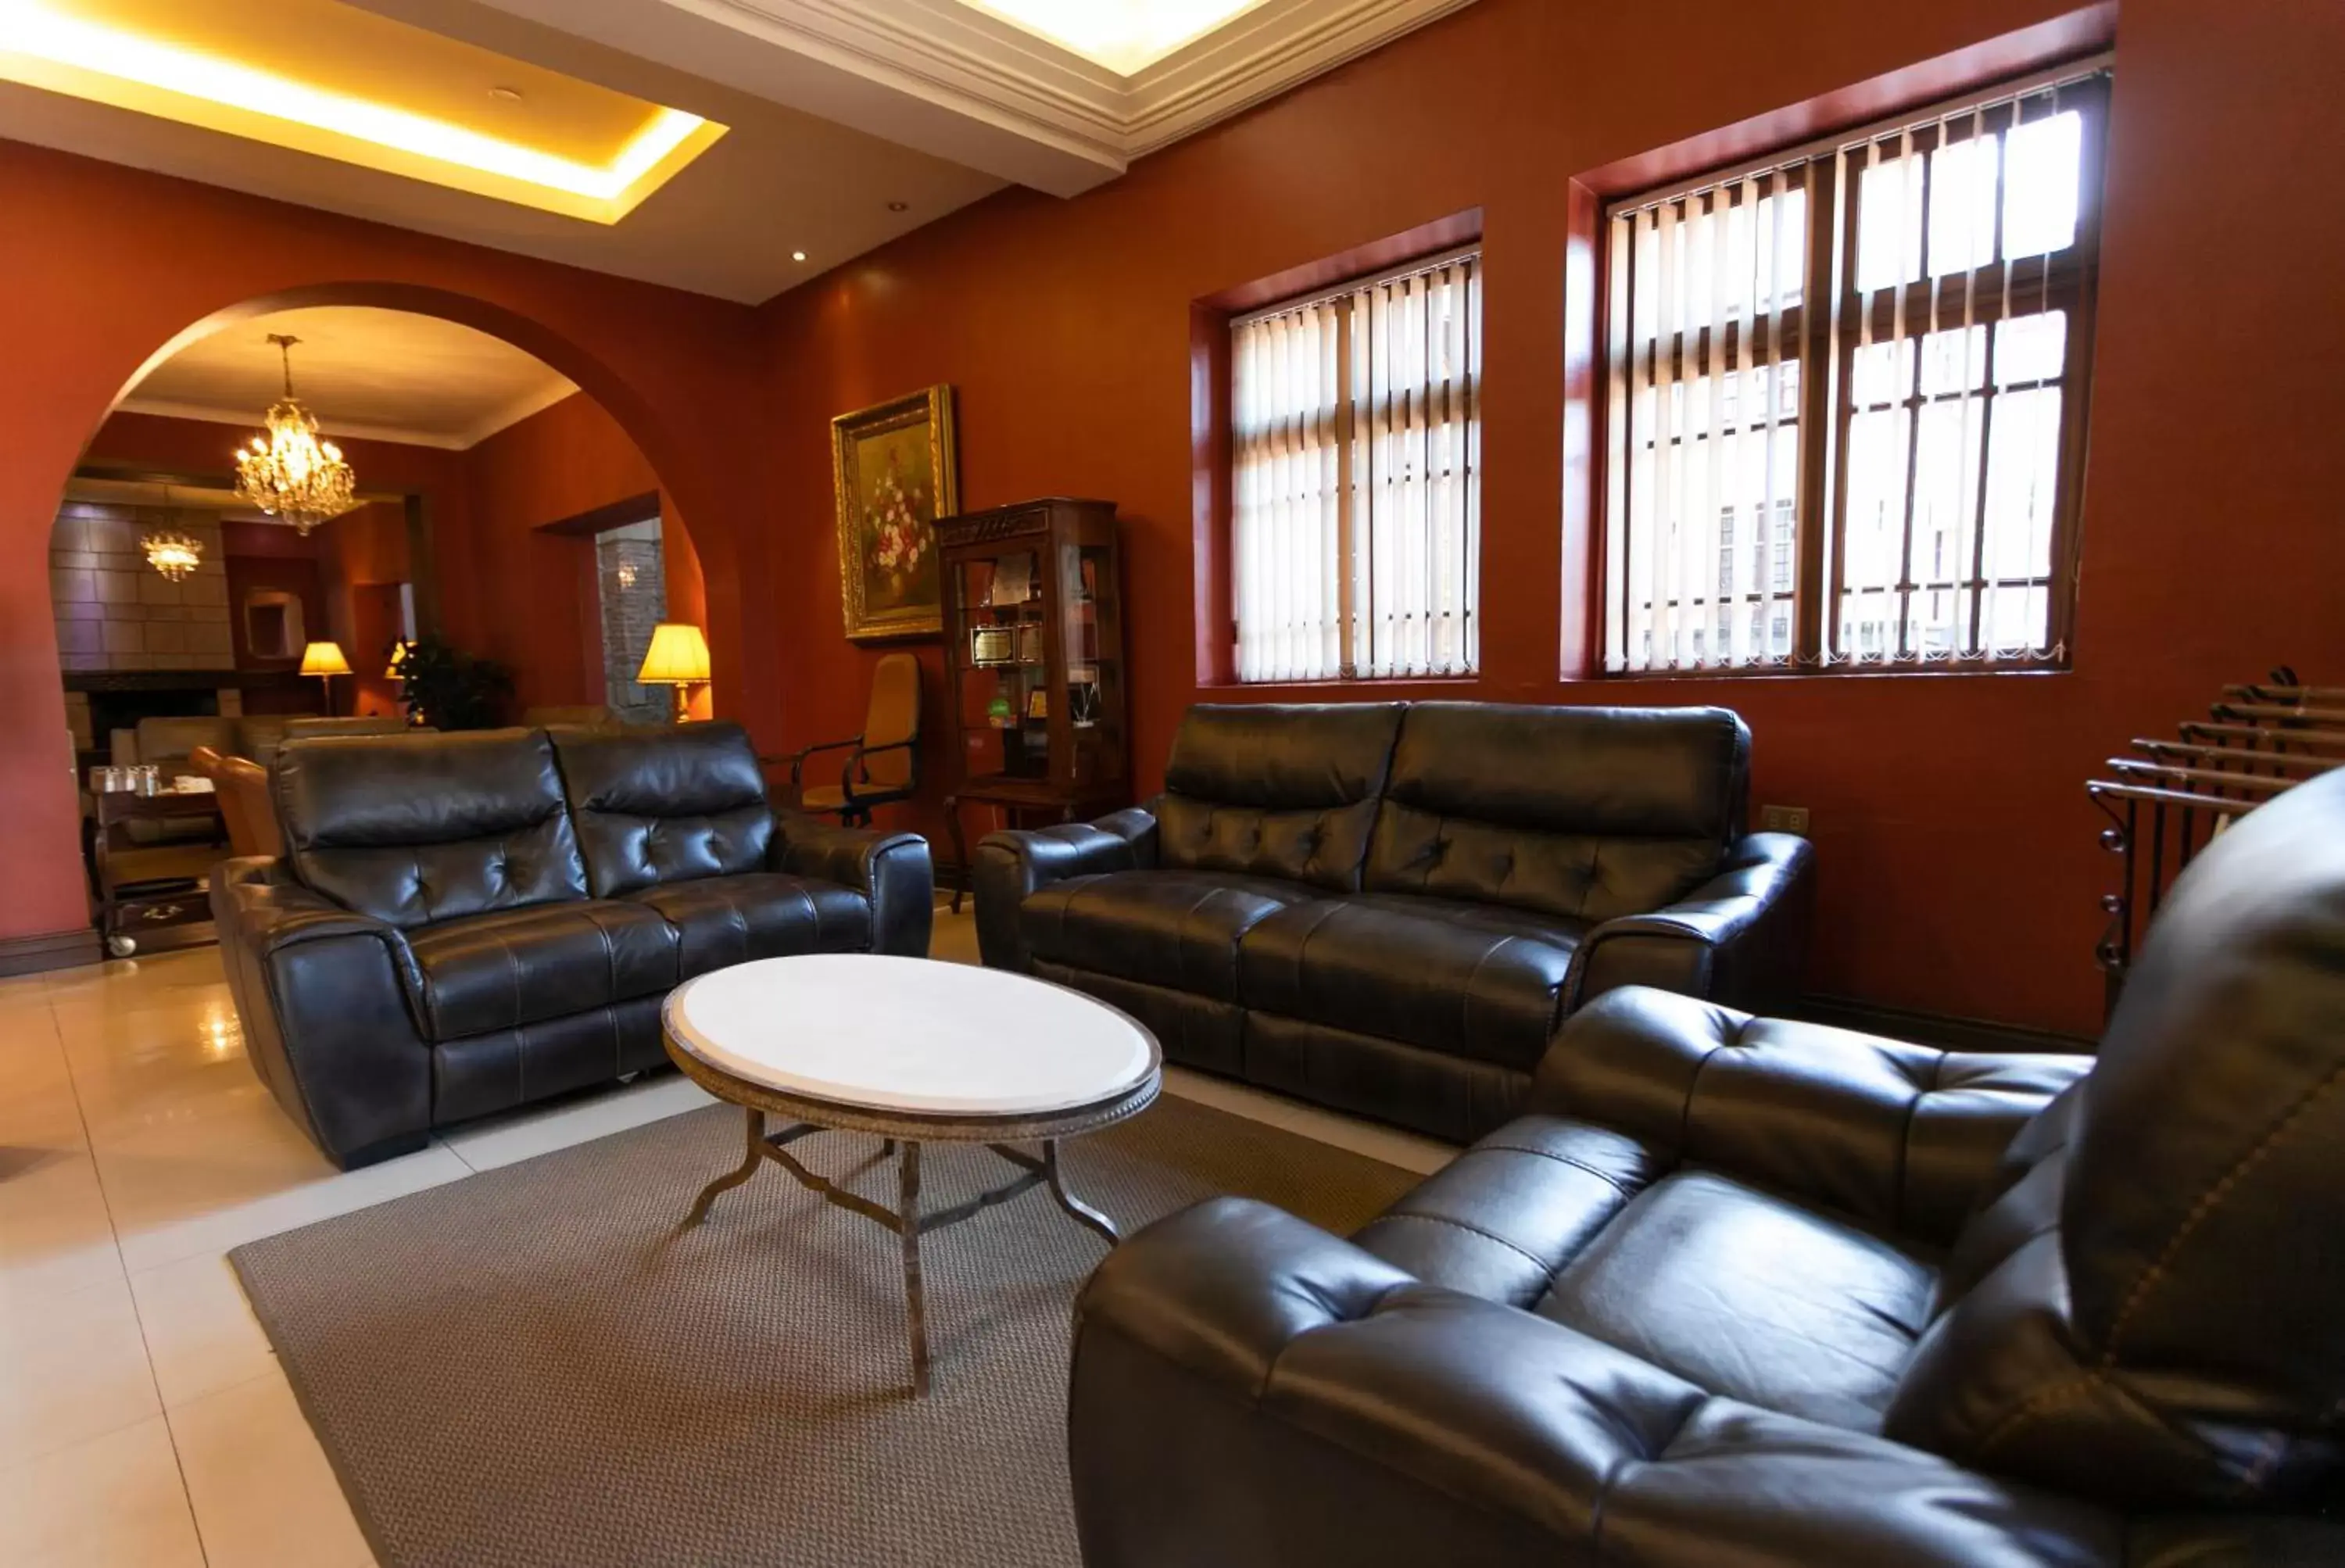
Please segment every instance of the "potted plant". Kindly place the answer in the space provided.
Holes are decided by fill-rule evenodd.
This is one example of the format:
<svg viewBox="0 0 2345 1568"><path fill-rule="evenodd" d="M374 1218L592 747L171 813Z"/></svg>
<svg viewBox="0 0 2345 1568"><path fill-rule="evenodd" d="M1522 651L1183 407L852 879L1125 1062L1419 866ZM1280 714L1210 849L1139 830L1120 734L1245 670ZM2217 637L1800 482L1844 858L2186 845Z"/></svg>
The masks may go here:
<svg viewBox="0 0 2345 1568"><path fill-rule="evenodd" d="M436 635L425 635L411 645L399 666L402 697L416 722L444 731L489 728L501 723L504 706L513 690L512 671L495 661L476 657Z"/></svg>

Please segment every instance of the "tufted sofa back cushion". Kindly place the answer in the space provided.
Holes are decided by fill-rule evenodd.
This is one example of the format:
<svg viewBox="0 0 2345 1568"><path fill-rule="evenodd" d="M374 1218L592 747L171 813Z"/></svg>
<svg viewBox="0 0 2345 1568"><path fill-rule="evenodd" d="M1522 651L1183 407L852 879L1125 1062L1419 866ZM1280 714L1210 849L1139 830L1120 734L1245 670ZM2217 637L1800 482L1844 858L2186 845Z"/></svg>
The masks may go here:
<svg viewBox="0 0 2345 1568"><path fill-rule="evenodd" d="M275 805L296 874L307 886L349 909L404 929L471 914L587 897L584 871L564 802L552 745L543 732L515 729L445 735L287 739L272 769Z"/></svg>
<svg viewBox="0 0 2345 1568"><path fill-rule="evenodd" d="M2204 851L2169 893L2128 980L2091 1074L2021 1134L2006 1160L2005 1189L1969 1223L1942 1282L1943 1310L1917 1348L1886 1415L1886 1435L1989 1471L2127 1505L2267 1509L2345 1495L2345 770L2305 783L2240 820Z"/></svg>
<svg viewBox="0 0 2345 1568"><path fill-rule="evenodd" d="M761 770L749 738L738 724L720 722L648 731L554 730L556 750L592 891L598 897L612 897L662 884L764 870L775 830Z"/></svg>
<svg viewBox="0 0 2345 1568"><path fill-rule="evenodd" d="M1366 868L1367 888L1479 901L1590 921L1650 911L1673 901L1714 875L1728 847L1742 833L1750 735L1735 714L1721 708L1645 709L1422 702L1410 707L1404 719Z"/></svg>
<svg viewBox="0 0 2345 1568"><path fill-rule="evenodd" d="M1215 871L1275 877L1343 891L1359 891L1362 866L1400 723L1400 704L1295 706L1194 706L1177 732L1167 769L1166 794L1157 802L1160 864L1170 868Z"/></svg>

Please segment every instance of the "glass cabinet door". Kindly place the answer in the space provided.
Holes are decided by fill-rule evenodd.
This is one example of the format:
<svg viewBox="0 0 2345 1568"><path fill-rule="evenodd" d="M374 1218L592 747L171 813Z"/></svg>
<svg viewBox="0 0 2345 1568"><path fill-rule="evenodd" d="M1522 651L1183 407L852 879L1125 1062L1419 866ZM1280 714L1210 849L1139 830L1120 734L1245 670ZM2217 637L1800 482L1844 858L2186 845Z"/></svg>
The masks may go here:
<svg viewBox="0 0 2345 1568"><path fill-rule="evenodd" d="M1064 781L1081 788L1121 780L1124 757L1122 641L1112 555L1104 545L1067 543L1058 546L1060 576L1063 587L1061 634L1065 666L1054 697L1063 705L1066 718L1065 738L1071 777Z"/></svg>
<svg viewBox="0 0 2345 1568"><path fill-rule="evenodd" d="M947 650L960 727L970 754L961 760L969 779L1045 779L1050 773L1050 698L1042 566L1039 549L1010 548L996 555L964 555L954 564L951 584L961 645Z"/></svg>

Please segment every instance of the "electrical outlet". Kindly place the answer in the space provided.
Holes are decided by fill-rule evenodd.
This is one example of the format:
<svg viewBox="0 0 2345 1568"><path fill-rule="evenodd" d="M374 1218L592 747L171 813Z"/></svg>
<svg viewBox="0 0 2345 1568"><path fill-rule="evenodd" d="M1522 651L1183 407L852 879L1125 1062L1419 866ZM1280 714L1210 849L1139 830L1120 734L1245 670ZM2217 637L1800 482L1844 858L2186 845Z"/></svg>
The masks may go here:
<svg viewBox="0 0 2345 1568"><path fill-rule="evenodd" d="M1809 832L1810 812L1806 807L1767 805L1761 809L1761 830L1805 836Z"/></svg>

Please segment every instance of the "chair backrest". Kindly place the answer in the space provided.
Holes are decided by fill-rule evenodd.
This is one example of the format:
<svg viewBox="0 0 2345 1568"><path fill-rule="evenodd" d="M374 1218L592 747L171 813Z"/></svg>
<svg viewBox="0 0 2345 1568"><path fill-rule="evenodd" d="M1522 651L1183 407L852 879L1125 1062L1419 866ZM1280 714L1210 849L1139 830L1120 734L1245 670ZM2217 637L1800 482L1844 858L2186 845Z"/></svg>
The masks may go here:
<svg viewBox="0 0 2345 1568"><path fill-rule="evenodd" d="M761 870L766 861L774 830L761 769L748 737L737 723L716 722L645 731L556 730L552 737L592 892L605 898L660 884Z"/></svg>
<svg viewBox="0 0 2345 1568"><path fill-rule="evenodd" d="M237 855L278 858L283 854L283 839L277 821L268 768L246 757L221 758L214 777L223 816L228 826L232 848Z"/></svg>
<svg viewBox="0 0 2345 1568"><path fill-rule="evenodd" d="M2092 1073L2021 1132L2005 1158L2000 1195L1964 1228L1942 1278L1940 1312L1904 1375L1885 1420L1888 1435L1993 1471L2132 1506L2265 1508L2344 1495L2345 1238L2345 769L2301 785L2243 818L2211 844L2174 885L2131 972Z"/></svg>
<svg viewBox="0 0 2345 1568"><path fill-rule="evenodd" d="M1157 802L1160 863L1169 868L1206 870L1276 877L1343 891L1357 891L1380 795L1385 787L1403 711L1399 704L1193 706L1176 733L1166 773L1166 792Z"/></svg>
<svg viewBox="0 0 2345 1568"><path fill-rule="evenodd" d="M403 929L472 913L587 897L587 883L552 744L543 731L511 729L441 735L289 737L271 772L276 813L295 872L302 882L340 904Z"/></svg>
<svg viewBox="0 0 2345 1568"><path fill-rule="evenodd" d="M917 658L909 653L896 652L882 657L876 664L862 740L866 748L897 747L905 742L918 743L921 722L920 671ZM916 756L910 748L881 751L867 758L863 770L869 783L884 788L907 788L912 781Z"/></svg>
<svg viewBox="0 0 2345 1568"><path fill-rule="evenodd" d="M1365 872L1366 888L1493 902L1592 921L1658 910L1712 877L1742 828L1746 809L1750 736L1738 716L1727 709L1540 707L1436 702L1411 705L1403 720Z"/></svg>
<svg viewBox="0 0 2345 1568"><path fill-rule="evenodd" d="M222 767L226 759L218 750L208 746L198 746L189 753L188 762L198 774L212 782L218 811L228 831L231 852L240 857L253 852L245 847L250 840L249 830L241 821L242 803L231 798L222 783Z"/></svg>

